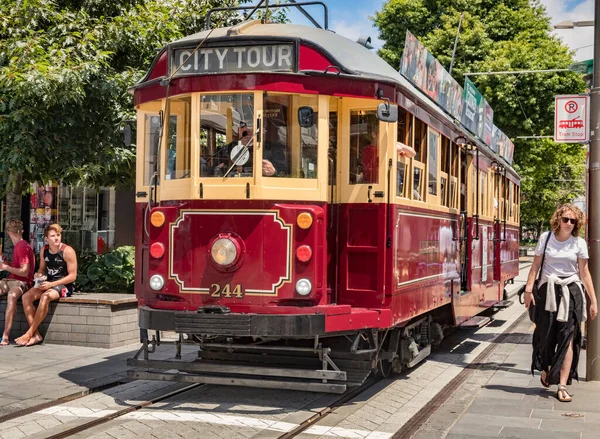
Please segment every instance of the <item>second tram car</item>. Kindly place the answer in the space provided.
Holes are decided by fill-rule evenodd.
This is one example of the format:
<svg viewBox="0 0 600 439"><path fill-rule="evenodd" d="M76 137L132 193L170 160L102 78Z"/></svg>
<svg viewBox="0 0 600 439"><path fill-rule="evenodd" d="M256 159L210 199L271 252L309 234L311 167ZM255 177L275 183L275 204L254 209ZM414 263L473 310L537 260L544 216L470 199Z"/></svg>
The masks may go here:
<svg viewBox="0 0 600 439"><path fill-rule="evenodd" d="M207 30L169 44L158 54L148 74L133 89L137 115L136 294L139 300L139 325L144 330L177 332L176 360L153 360L151 355L160 337L144 338L142 348L129 364L139 367L130 374L141 378L337 392L362 382L375 369L384 374L416 364L429 354L431 346L442 339L444 325L481 325L489 318L478 315L492 306L502 306L504 286L518 274L519 177L511 165L473 136L389 65L364 46L324 29L254 20L230 27ZM181 360L181 343L195 343L199 348L193 361ZM417 153L411 159L404 156L398 144L408 145Z"/></svg>

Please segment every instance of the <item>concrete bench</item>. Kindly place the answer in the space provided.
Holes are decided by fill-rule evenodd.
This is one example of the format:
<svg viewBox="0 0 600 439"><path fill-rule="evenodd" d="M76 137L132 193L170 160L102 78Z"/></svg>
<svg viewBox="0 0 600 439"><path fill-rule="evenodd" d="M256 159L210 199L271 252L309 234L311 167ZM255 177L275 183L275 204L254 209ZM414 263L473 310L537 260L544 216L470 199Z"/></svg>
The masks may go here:
<svg viewBox="0 0 600 439"><path fill-rule="evenodd" d="M99 293L75 293L72 297L60 299L51 303L47 317L40 327L40 331L46 343L105 348L113 348L131 344L139 343L139 334L137 306L137 298L131 294ZM25 332L28 327L20 299L10 336L11 341ZM0 302L0 330L4 328L6 301L4 296Z"/></svg>

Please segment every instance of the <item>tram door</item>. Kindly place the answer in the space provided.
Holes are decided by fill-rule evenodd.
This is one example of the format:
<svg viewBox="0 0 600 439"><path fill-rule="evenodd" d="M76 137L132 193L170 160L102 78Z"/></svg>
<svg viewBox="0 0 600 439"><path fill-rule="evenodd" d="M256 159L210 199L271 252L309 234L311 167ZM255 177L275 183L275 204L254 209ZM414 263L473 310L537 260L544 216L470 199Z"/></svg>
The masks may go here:
<svg viewBox="0 0 600 439"><path fill-rule="evenodd" d="M331 97L329 101L329 127L328 160L327 209L327 242L328 254L327 277L327 288L330 299L329 303L337 303L339 298L339 246L338 242L339 228L339 214L340 202L339 183L340 179L339 172L338 160L340 160L341 140L341 118L339 115L340 98Z"/></svg>
<svg viewBox="0 0 600 439"><path fill-rule="evenodd" d="M338 183L340 187L339 228L338 241L339 251L339 276L340 294L339 303L369 307L381 306L384 300L385 258L385 217L388 185L386 183L388 172L386 147L389 135L397 136L391 124L377 121L376 112L377 101L369 102L367 107L364 100L341 98L341 123L340 128L341 140L338 151Z"/></svg>

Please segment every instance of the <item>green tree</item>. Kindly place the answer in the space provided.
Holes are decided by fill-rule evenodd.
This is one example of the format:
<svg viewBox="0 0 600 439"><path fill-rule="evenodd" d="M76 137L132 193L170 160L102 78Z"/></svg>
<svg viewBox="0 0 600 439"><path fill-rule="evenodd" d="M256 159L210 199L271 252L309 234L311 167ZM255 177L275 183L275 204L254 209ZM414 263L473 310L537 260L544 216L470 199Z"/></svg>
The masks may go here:
<svg viewBox="0 0 600 439"><path fill-rule="evenodd" d="M58 180L73 184L133 186L135 164L135 146L125 147L121 131L125 121L135 117L132 98L126 90L144 75L158 50L169 42L203 29L205 15L209 8L237 6L247 0L122 0L115 2L100 0L3 0L0 4L0 158L0 196L7 194L7 219L20 217L20 197L28 182ZM229 25L240 21L240 15L233 10L213 14L213 25Z"/></svg>
<svg viewBox="0 0 600 439"><path fill-rule="evenodd" d="M406 30L410 30L445 67L449 68L458 25L462 13L463 18L452 75L460 84L464 83L463 74L469 72L557 69L567 68L573 61L573 55L564 44L552 35L549 18L539 0L407 0L388 0L375 15L374 20L384 44L379 53L388 63L397 68L403 51ZM583 166L586 154L579 145L556 144L547 140L522 140L515 137L534 134L544 136L553 135L554 95L582 93L586 87L580 76L574 73L557 72L520 75L486 75L471 77L494 110L494 121L515 143L514 165L522 177L522 224L541 227L541 221L547 221L557 204L568 201L583 193Z"/></svg>

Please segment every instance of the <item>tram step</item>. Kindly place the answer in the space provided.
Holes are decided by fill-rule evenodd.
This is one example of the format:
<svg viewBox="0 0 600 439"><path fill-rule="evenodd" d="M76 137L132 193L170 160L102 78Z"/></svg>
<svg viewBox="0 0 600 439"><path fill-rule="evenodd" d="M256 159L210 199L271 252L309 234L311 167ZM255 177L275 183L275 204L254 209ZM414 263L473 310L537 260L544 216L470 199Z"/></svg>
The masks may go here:
<svg viewBox="0 0 600 439"><path fill-rule="evenodd" d="M514 301L510 300L503 300L494 304L493 307L499 309L504 309L509 307L513 305Z"/></svg>
<svg viewBox="0 0 600 439"><path fill-rule="evenodd" d="M484 326L490 322L491 318L490 317L480 316L475 316L470 319L464 322L458 327L463 328L478 328Z"/></svg>
<svg viewBox="0 0 600 439"><path fill-rule="evenodd" d="M341 394L345 392L347 388L346 384L339 383L307 382L288 379L284 380L270 379L265 379L249 377L209 376L176 373L172 372L160 372L129 370L128 377L134 379L184 382L251 387L277 389L306 391Z"/></svg>

